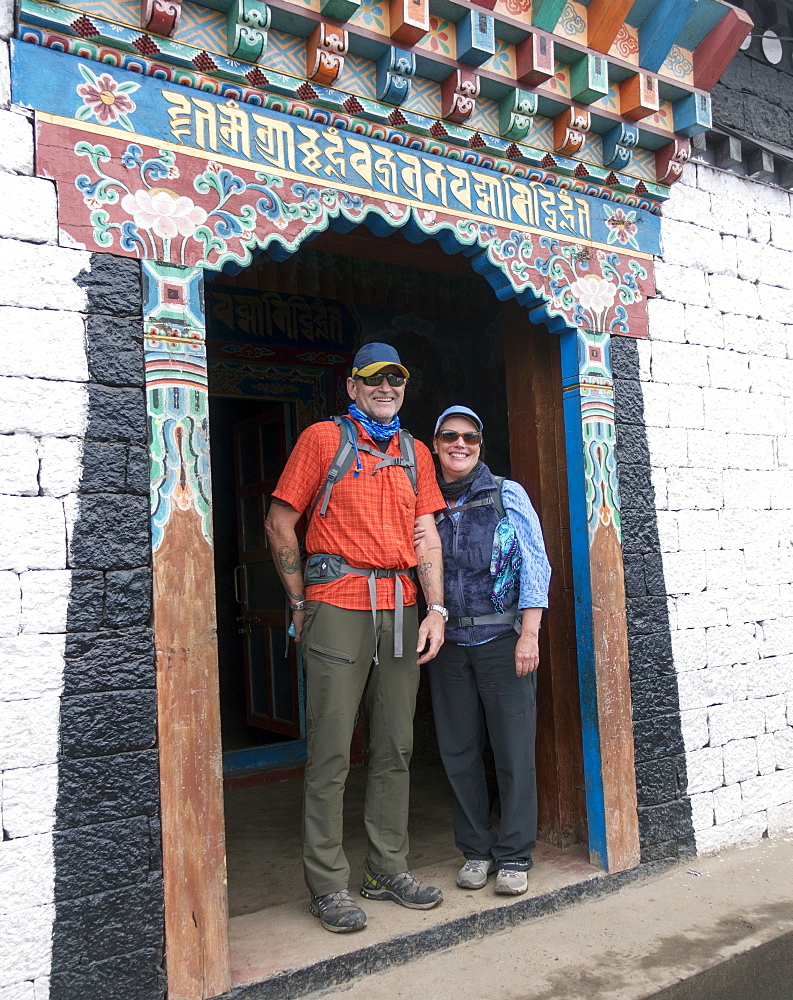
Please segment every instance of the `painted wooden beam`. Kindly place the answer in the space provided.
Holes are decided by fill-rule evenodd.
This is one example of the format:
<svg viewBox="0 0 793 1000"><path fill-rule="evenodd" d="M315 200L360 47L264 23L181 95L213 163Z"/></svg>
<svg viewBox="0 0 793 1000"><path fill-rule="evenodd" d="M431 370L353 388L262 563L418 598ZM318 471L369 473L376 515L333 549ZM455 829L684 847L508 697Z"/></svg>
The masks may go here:
<svg viewBox="0 0 793 1000"><path fill-rule="evenodd" d="M660 106L660 101L657 83L654 77L642 73L638 73L622 81L619 86L620 100L620 113L624 117L636 120L640 120L658 111Z"/></svg>
<svg viewBox="0 0 793 1000"><path fill-rule="evenodd" d="M142 29L167 37L172 37L178 26L181 14L181 0L142 0L140 24Z"/></svg>
<svg viewBox="0 0 793 1000"><path fill-rule="evenodd" d="M479 77L473 72L457 69L441 82L441 112L444 119L459 124L467 121L476 109L476 99L479 93L480 84Z"/></svg>
<svg viewBox="0 0 793 1000"><path fill-rule="evenodd" d="M554 31L568 0L533 0L532 5L532 25L542 30L550 32Z"/></svg>
<svg viewBox="0 0 793 1000"><path fill-rule="evenodd" d="M227 55L250 62L257 62L262 56L267 45L267 30L270 26L271 16L270 8L266 4L251 0L233 0L227 12Z"/></svg>
<svg viewBox="0 0 793 1000"><path fill-rule="evenodd" d="M458 61L471 65L478 66L485 62L495 54L496 46L493 17L481 11L471 11L465 13L456 26L456 48Z"/></svg>
<svg viewBox="0 0 793 1000"><path fill-rule="evenodd" d="M361 6L361 0L320 0L320 12L324 15L343 21L349 20Z"/></svg>
<svg viewBox="0 0 793 1000"><path fill-rule="evenodd" d="M429 30L429 0L390 0L390 13L391 37L408 45L412 45L419 41Z"/></svg>
<svg viewBox="0 0 793 1000"><path fill-rule="evenodd" d="M590 860L613 873L637 866L640 856L621 531L621 518L616 459L616 441L609 333L589 329L567 330L561 336L563 392L572 554L578 646L578 660Z"/></svg>
<svg viewBox="0 0 793 1000"><path fill-rule="evenodd" d="M712 128L711 103L711 98L704 94L691 93L673 103L673 121L675 133L686 137L691 137Z"/></svg>
<svg viewBox="0 0 793 1000"><path fill-rule="evenodd" d="M555 71L555 50L553 41L544 35L531 33L516 46L516 74L518 82L522 83L528 86L538 86L552 77Z"/></svg>
<svg viewBox="0 0 793 1000"><path fill-rule="evenodd" d="M632 154L638 143L639 131L637 127L623 122L602 135L603 166L609 167L616 171L625 171L632 160Z"/></svg>
<svg viewBox="0 0 793 1000"><path fill-rule="evenodd" d="M502 137L511 139L517 142L524 140L533 125L533 116L537 114L538 102L538 94L520 89L514 89L499 102L499 133Z"/></svg>
<svg viewBox="0 0 793 1000"><path fill-rule="evenodd" d="M608 70L607 60L602 56L590 54L586 54L570 65L570 77L571 97L575 100L585 104L590 104L607 96L609 91Z"/></svg>
<svg viewBox="0 0 793 1000"><path fill-rule="evenodd" d="M153 618L156 664L165 910L165 951L169 1000L201 1000L227 993L230 987L217 646L209 462L207 387L202 269L143 261L146 391L149 426L152 511Z"/></svg>
<svg viewBox="0 0 793 1000"><path fill-rule="evenodd" d="M694 83L696 87L711 91L753 27L753 21L746 12L738 8L729 8L724 18L703 40L693 52L694 76Z"/></svg>
<svg viewBox="0 0 793 1000"><path fill-rule="evenodd" d="M657 151L655 159L657 183L670 185L678 180L682 174L683 168L691 156L691 142L687 139L681 138L674 140Z"/></svg>
<svg viewBox="0 0 793 1000"><path fill-rule="evenodd" d="M393 47L389 47L376 63L376 93L379 100L395 105L401 105L410 95L416 64L414 52Z"/></svg>
<svg viewBox="0 0 793 1000"><path fill-rule="evenodd" d="M585 135L591 127L591 117L589 111L572 107L566 109L553 119L553 143L555 152L565 156L576 156L583 146Z"/></svg>
<svg viewBox="0 0 793 1000"><path fill-rule="evenodd" d="M639 28L639 66L656 73L663 64L668 54L697 5L698 0L656 0L648 16Z"/></svg>
<svg viewBox="0 0 793 1000"><path fill-rule="evenodd" d="M346 30L324 22L319 22L306 40L306 72L307 78L325 86L331 86L337 79L344 65L344 58L348 49L348 34Z"/></svg>
<svg viewBox="0 0 793 1000"><path fill-rule="evenodd" d="M588 37L588 47L603 53L608 53L633 4L634 0L591 0L587 13Z"/></svg>

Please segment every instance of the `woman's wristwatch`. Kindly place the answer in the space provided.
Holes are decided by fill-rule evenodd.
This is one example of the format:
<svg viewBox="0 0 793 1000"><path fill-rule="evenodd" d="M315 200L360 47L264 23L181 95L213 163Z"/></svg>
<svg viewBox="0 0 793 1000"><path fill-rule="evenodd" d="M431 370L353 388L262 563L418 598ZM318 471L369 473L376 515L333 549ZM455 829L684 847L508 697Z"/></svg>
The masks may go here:
<svg viewBox="0 0 793 1000"><path fill-rule="evenodd" d="M295 602L290 602L289 607L290 611L295 612L304 611L306 608L306 600L305 599Z"/></svg>
<svg viewBox="0 0 793 1000"><path fill-rule="evenodd" d="M437 604L431 604L427 605L427 611L435 611L442 615L444 622L447 622L449 617L447 608L441 605Z"/></svg>

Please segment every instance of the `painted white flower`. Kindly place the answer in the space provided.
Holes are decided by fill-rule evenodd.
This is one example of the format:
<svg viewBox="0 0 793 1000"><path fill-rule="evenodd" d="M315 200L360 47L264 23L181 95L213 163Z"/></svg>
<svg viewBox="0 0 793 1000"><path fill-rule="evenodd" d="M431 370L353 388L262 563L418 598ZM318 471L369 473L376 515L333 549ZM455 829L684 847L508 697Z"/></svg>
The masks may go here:
<svg viewBox="0 0 793 1000"><path fill-rule="evenodd" d="M610 308L613 304L616 292L616 286L604 278L599 278L593 275L581 276L569 287L584 309L590 309L595 313L601 313Z"/></svg>
<svg viewBox="0 0 793 1000"><path fill-rule="evenodd" d="M434 223L436 219L436 213L433 211L423 211L420 213L421 221L426 225L430 225Z"/></svg>
<svg viewBox="0 0 793 1000"><path fill-rule="evenodd" d="M132 216L135 223L139 228L152 231L155 235L163 239L171 239L178 236L187 237L193 236L197 227L207 220L207 212L186 196L181 196L166 188L151 188L150 190L140 189L133 194L126 195L122 200L122 208Z"/></svg>

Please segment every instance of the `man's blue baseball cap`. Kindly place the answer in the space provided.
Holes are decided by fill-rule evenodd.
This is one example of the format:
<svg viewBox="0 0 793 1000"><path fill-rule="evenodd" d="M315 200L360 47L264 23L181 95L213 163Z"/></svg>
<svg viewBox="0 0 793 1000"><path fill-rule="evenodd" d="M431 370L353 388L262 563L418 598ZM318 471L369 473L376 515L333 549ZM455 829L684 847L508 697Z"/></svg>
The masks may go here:
<svg viewBox="0 0 793 1000"><path fill-rule="evenodd" d="M384 343L374 342L362 346L355 355L352 368L352 377L359 376L365 377L376 374L384 368L389 367L396 367L403 373L405 377L409 377L409 372L401 363L399 355L393 346Z"/></svg>
<svg viewBox="0 0 793 1000"><path fill-rule="evenodd" d="M465 406L460 405L456 405L447 408L439 417L436 423L434 434L436 436L443 423L449 418L456 415L464 417L472 422L476 426L480 433L483 433L483 424L479 416L471 409Z"/></svg>

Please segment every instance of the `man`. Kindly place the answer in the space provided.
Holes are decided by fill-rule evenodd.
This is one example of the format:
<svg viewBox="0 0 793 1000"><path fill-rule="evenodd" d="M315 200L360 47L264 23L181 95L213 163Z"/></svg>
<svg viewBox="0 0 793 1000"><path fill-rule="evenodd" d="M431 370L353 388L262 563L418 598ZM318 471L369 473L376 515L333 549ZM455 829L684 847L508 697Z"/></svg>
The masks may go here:
<svg viewBox="0 0 793 1000"><path fill-rule="evenodd" d="M323 420L301 433L275 490L267 521L268 539L290 603L296 637L301 644L306 677L307 756L304 793L303 856L305 879L311 894L311 911L332 932L356 931L366 926L366 915L348 893L350 870L342 846L343 800L353 729L360 698L364 694L370 731L369 758L364 818L369 842L361 894L368 899L392 900L410 908L428 909L441 903L441 890L420 882L407 871L409 772L419 665L434 658L443 641L446 611L443 605L442 554L433 514L444 507L428 448L410 438L400 444L398 412L403 402L408 372L392 346L375 342L359 349L346 387L351 400L349 426ZM342 442L349 440L354 464L329 487L328 473ZM304 512L308 515L305 586L296 533L296 525ZM429 607L419 628L411 568L415 568ZM414 549L415 520L427 532ZM406 454L413 442L415 459Z"/></svg>

